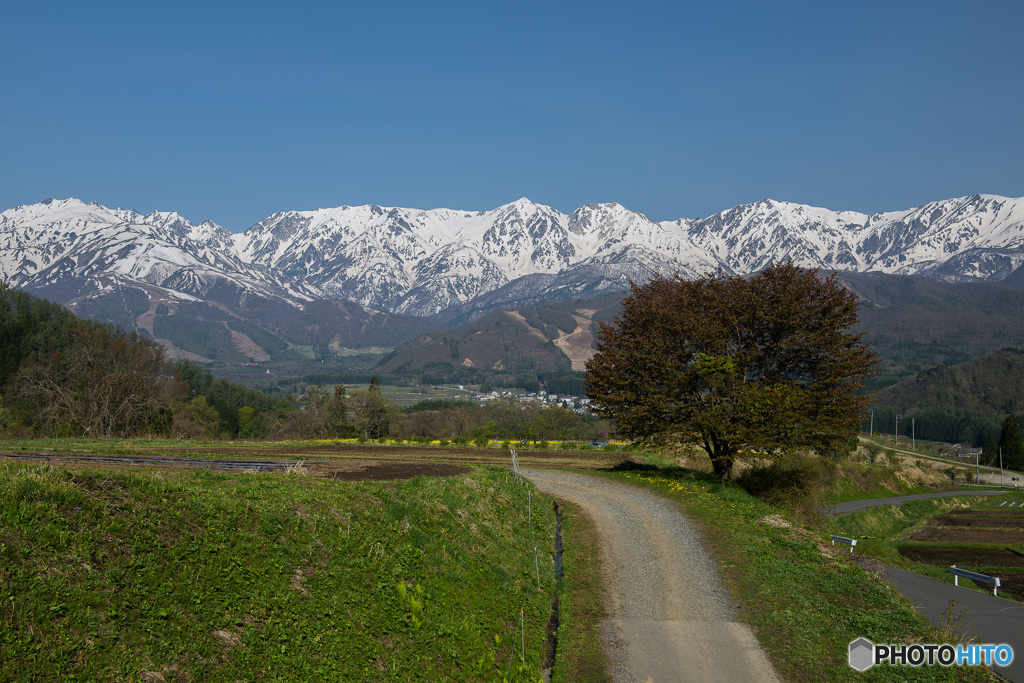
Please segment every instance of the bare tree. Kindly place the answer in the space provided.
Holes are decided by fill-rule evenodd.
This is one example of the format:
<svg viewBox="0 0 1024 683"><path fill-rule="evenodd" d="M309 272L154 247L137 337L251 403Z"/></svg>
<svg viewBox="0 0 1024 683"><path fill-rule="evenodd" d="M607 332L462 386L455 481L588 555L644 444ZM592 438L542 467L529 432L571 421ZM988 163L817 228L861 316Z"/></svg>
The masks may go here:
<svg viewBox="0 0 1024 683"><path fill-rule="evenodd" d="M66 350L54 353L38 363L24 366L19 370L18 381L21 395L36 407L38 419L49 433L95 437L136 435L142 433L167 433L172 419L171 406L177 390L161 345L133 334L112 334L107 328L79 322L69 331L73 342Z"/></svg>

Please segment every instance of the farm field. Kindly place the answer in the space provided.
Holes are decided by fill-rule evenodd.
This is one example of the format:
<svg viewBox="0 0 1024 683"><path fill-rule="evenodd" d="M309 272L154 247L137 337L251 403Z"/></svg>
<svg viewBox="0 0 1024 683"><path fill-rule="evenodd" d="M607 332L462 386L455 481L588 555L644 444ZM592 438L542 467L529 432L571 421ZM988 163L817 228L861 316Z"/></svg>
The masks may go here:
<svg viewBox="0 0 1024 683"><path fill-rule="evenodd" d="M996 497L965 497L909 501L899 506L887 505L833 518L828 523L829 532L858 539L857 554L871 556L893 566L912 571L949 583L954 583L948 567L952 565L1002 579L999 596L1024 601L1024 508L1024 495L1016 492ZM974 586L973 582L961 578L961 586ZM991 586L977 585L978 589L991 593Z"/></svg>
<svg viewBox="0 0 1024 683"><path fill-rule="evenodd" d="M433 399L446 400L475 400L475 393L460 389L455 386L416 386L412 387L382 386L381 391L386 397L402 407L412 405L420 401ZM366 389L370 385L353 385L347 388L357 388Z"/></svg>
<svg viewBox="0 0 1024 683"><path fill-rule="evenodd" d="M1008 501L989 501L975 509L957 510L932 516L925 523L923 528L908 535L896 543L900 555L916 563L927 565L947 574L951 565L997 577L1001 580L1000 595L1018 600L1024 600L1024 510L1007 507ZM985 590L992 590L986 586L979 586Z"/></svg>
<svg viewBox="0 0 1024 683"><path fill-rule="evenodd" d="M0 461L62 462L69 466L89 465L85 460L60 460L61 455L125 456L127 466L131 456L146 456L170 459L166 467L186 467L196 460L213 458L250 461L269 460L317 463L307 465L308 473L317 476L353 481L368 479L401 479L430 474L444 476L464 471L467 466L512 466L511 453L497 444L487 449L472 446L444 447L427 445L367 444L327 442L199 442L148 440L106 440L62 439L33 441L0 441ZM604 469L614 467L632 454L620 452L541 449L516 447L518 460L524 466L575 469Z"/></svg>

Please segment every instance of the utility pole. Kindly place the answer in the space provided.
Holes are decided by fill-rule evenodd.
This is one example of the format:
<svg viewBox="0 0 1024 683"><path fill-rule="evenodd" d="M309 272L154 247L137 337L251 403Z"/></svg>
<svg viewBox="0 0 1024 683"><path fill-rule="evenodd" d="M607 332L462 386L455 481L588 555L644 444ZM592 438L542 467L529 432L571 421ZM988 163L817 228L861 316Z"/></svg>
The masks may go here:
<svg viewBox="0 0 1024 683"><path fill-rule="evenodd" d="M1001 451L1001 447L997 450L999 451L1000 471L1000 485L1003 485L1004 481L1003 479L1004 475L1003 467L1003 463Z"/></svg>
<svg viewBox="0 0 1024 683"><path fill-rule="evenodd" d="M894 446L898 447L898 426L899 416L900 415L896 414L895 423L896 425L894 431Z"/></svg>
<svg viewBox="0 0 1024 683"><path fill-rule="evenodd" d="M870 435L873 439L873 409L871 409L870 414Z"/></svg>
<svg viewBox="0 0 1024 683"><path fill-rule="evenodd" d="M916 418L912 418L912 450L916 452Z"/></svg>

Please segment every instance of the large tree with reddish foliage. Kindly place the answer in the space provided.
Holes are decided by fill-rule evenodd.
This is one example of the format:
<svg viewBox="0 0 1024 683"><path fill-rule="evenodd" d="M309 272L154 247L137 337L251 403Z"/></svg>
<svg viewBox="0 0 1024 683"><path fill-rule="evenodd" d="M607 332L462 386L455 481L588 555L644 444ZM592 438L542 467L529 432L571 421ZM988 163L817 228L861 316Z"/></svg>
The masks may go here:
<svg viewBox="0 0 1024 683"><path fill-rule="evenodd" d="M615 421L619 433L644 442L695 441L707 452L718 475L728 474L737 455L745 451L770 454L801 447L827 454L841 449L856 432L870 397L859 393L877 360L861 336L848 330L857 320L858 303L854 295L842 288L834 275L823 279L817 272L788 264L774 264L751 278L718 273L693 280L658 277L643 285L634 285L614 326L601 323L597 353L587 364L587 391L598 413Z"/></svg>

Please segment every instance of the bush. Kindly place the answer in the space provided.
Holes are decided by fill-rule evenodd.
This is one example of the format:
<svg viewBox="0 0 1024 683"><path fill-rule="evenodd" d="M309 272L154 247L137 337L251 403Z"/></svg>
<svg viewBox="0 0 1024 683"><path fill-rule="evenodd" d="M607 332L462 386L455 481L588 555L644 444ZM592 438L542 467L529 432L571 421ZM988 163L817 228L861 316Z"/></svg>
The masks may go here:
<svg viewBox="0 0 1024 683"><path fill-rule="evenodd" d="M886 466L894 472L901 470L903 468L904 462L898 455L896 451L892 449L886 449L885 453L886 457Z"/></svg>
<svg viewBox="0 0 1024 683"><path fill-rule="evenodd" d="M451 443L446 439L440 439L439 442L439 446L444 447L448 446Z"/></svg>
<svg viewBox="0 0 1024 683"><path fill-rule="evenodd" d="M478 447L483 448L487 448L489 444L489 437L481 436L474 439L473 443Z"/></svg>
<svg viewBox="0 0 1024 683"><path fill-rule="evenodd" d="M800 453L785 455L779 460L767 465L756 465L746 470L735 479L738 485L753 496L774 504L789 502L796 502L813 497L822 487L830 482L836 470L836 466L822 457Z"/></svg>
<svg viewBox="0 0 1024 683"><path fill-rule="evenodd" d="M452 444L459 446L463 446L468 443L468 439L460 436L461 437L456 437L452 439Z"/></svg>

